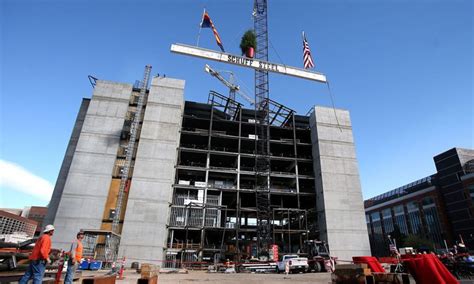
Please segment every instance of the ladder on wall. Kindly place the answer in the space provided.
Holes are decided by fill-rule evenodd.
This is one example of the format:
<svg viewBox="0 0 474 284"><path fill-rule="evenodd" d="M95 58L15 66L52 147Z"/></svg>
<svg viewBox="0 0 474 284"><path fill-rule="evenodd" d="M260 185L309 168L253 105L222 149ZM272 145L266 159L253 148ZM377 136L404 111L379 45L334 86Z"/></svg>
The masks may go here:
<svg viewBox="0 0 474 284"><path fill-rule="evenodd" d="M125 189L130 186L130 181L129 176L132 160L135 154L134 151L137 137L137 133L142 115L143 107L145 100L146 93L152 67L150 65L146 65L145 68L143 80L140 87L140 92L137 104L136 111L132 118L132 121L130 131L130 136L128 144L126 148L125 162L122 171L121 176L121 180L115 208L115 214L113 218L112 225L112 231L117 234L120 234L119 229L120 220L124 199ZM117 256L115 253L114 260L116 260ZM118 251L118 243L116 249Z"/></svg>

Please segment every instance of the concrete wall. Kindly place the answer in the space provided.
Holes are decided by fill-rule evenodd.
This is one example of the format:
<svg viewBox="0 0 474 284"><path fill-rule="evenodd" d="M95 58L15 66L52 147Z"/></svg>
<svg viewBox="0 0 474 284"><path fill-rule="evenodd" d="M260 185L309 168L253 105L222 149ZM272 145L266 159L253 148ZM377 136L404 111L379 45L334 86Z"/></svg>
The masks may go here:
<svg viewBox="0 0 474 284"><path fill-rule="evenodd" d="M112 176L112 172L116 157L119 144L120 136L132 91L132 85L99 80L94 90L93 96L89 105L67 176L62 194L54 221L56 229L53 239L53 247L58 248L68 248L70 243L80 229L99 229L101 224L103 212Z"/></svg>
<svg viewBox="0 0 474 284"><path fill-rule="evenodd" d="M473 159L474 159L474 150L470 149L459 148L455 148L457 152L460 162L460 163L462 167L469 161Z"/></svg>
<svg viewBox="0 0 474 284"><path fill-rule="evenodd" d="M87 111L90 103L90 99L84 98L82 101L70 139L65 154L58 176L52 196L50 201L48 205L47 213L45 219L43 220L43 224L38 224L39 227L43 227L48 224L52 224L54 223L60 200L62 196L67 177L72 160L82 128Z"/></svg>
<svg viewBox="0 0 474 284"><path fill-rule="evenodd" d="M168 230L166 226L168 221L169 204L172 200L173 186L175 175L175 167L177 160L177 150L179 143L184 105L184 80L156 77L152 81L136 156L135 164L124 222L119 253L119 257L126 256L128 264L134 261L162 264L159 260L163 260L163 252L167 239Z"/></svg>
<svg viewBox="0 0 474 284"><path fill-rule="evenodd" d="M366 223L356 155L349 112L345 110L336 109L337 118L340 126L338 126L333 108L316 106L310 118L311 135L314 167L316 182L318 221L321 239L328 242L331 254L342 260L351 260L353 256L370 255L370 247Z"/></svg>

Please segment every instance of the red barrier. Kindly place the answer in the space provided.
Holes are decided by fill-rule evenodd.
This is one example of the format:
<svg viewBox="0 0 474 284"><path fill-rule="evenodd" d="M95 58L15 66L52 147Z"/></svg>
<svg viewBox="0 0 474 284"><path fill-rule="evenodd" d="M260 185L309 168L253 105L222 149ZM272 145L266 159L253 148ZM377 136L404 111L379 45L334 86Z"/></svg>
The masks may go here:
<svg viewBox="0 0 474 284"><path fill-rule="evenodd" d="M398 258L392 257L379 257L378 259L380 263L394 264L398 264L400 262L396 259Z"/></svg>
<svg viewBox="0 0 474 284"><path fill-rule="evenodd" d="M372 272L385 272L385 271L381 265L375 257L367 256L359 256L357 257L353 257L353 261L355 264L359 264L363 263L368 265Z"/></svg>
<svg viewBox="0 0 474 284"><path fill-rule="evenodd" d="M402 261L416 281L416 283L423 284L431 284L435 283L444 284L454 284L459 283L457 279L453 276L440 260L434 255L430 254L424 254L420 255L402 255Z"/></svg>

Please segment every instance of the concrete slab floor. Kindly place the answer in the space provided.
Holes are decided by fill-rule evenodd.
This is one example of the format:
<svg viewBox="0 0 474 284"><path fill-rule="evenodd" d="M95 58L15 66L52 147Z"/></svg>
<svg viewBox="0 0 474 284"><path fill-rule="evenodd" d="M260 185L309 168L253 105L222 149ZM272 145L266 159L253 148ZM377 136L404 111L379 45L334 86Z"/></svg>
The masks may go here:
<svg viewBox="0 0 474 284"><path fill-rule="evenodd" d="M188 274L179 274L175 273L169 274L159 274L158 279L158 284L183 284L187 283L200 284L220 283L231 284L237 284L241 283L250 284L282 284L295 283L302 284L317 283L326 284L331 283L331 273L315 273L293 274L288 275L282 274L263 274L241 273L226 274L220 273L208 273L204 271L188 271ZM118 284L135 284L140 275L133 270L126 270L124 274L124 279L115 281ZM107 272L95 272L94 275L99 275L104 274ZM85 275L91 275L90 271L82 274Z"/></svg>

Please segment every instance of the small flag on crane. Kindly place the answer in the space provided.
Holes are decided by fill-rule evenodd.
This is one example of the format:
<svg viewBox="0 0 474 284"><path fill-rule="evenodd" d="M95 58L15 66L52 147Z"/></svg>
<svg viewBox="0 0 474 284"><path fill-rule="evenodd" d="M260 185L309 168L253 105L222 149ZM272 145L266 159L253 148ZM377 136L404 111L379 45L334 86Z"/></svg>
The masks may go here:
<svg viewBox="0 0 474 284"><path fill-rule="evenodd" d="M302 32L303 40L303 54L304 68L307 69L312 68L314 67L314 63L312 58L311 53L308 42L307 42L304 31Z"/></svg>
<svg viewBox="0 0 474 284"><path fill-rule="evenodd" d="M200 25L201 28L212 28L216 41L217 44L224 53L225 51L222 42L218 33L207 12L207 11L204 10L202 21Z"/></svg>

